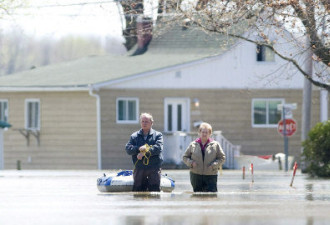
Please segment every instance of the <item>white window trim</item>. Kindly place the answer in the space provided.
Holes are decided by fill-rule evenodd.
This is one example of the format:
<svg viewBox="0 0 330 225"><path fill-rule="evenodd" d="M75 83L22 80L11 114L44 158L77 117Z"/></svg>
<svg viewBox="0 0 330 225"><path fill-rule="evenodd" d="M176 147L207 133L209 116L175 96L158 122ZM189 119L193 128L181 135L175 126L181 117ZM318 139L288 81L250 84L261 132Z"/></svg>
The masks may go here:
<svg viewBox="0 0 330 225"><path fill-rule="evenodd" d="M116 100L116 123L121 124L135 124L139 123L139 98L133 97L118 97ZM136 120L119 120L118 107L118 101L121 101L119 100L127 101L125 102L133 100L136 101Z"/></svg>
<svg viewBox="0 0 330 225"><path fill-rule="evenodd" d="M278 125L276 124L254 124L254 101L265 101L267 102L266 109L266 120L268 123L269 119L269 113L268 102L271 101L281 101L283 105L284 103L285 105L285 99L281 98L253 98L251 102L251 124L252 128L277 128ZM282 112L281 114L281 120L283 117Z"/></svg>
<svg viewBox="0 0 330 225"><path fill-rule="evenodd" d="M167 106L168 102L175 100L181 101L185 101L187 105L187 110L186 115L184 115L185 120L186 118L187 129L188 130L184 132L190 132L190 112L191 112L190 105L190 98L182 97L167 97L165 98L164 99L164 131L169 133L173 133L173 131L168 131L167 120L168 115L168 111Z"/></svg>
<svg viewBox="0 0 330 225"><path fill-rule="evenodd" d="M25 99L25 129L30 130L40 130L41 125L40 116L41 118L40 111L41 105L40 103L40 99ZM31 102L37 102L39 104L38 111L38 127L36 128L28 128L28 103L30 103Z"/></svg>
<svg viewBox="0 0 330 225"><path fill-rule="evenodd" d="M0 103L5 102L7 103L7 113L6 118L7 116L7 121L4 122L8 122L9 120L9 104L8 99L0 99ZM1 117L0 119L1 121Z"/></svg>

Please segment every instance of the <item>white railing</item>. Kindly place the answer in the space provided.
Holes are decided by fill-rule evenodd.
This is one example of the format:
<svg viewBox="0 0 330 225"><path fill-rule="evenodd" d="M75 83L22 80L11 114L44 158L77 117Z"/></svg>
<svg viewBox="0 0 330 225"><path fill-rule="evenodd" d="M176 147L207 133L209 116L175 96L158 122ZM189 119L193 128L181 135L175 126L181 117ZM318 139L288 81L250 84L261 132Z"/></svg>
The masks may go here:
<svg viewBox="0 0 330 225"><path fill-rule="evenodd" d="M4 169L3 160L4 162L3 158L4 144L3 145L4 141L3 134L4 133L2 128L0 128L0 170Z"/></svg>
<svg viewBox="0 0 330 225"><path fill-rule="evenodd" d="M182 164L182 157L184 153L190 142L194 140L198 137L197 133L175 132L170 133L163 133L164 137L164 150L163 154L165 163L172 163L178 165ZM240 146L234 145L230 142L222 135L221 131L214 131L212 136L215 140L219 142L226 156L226 161L223 165L223 168L229 169L233 169L237 168L235 160L235 156L240 155Z"/></svg>

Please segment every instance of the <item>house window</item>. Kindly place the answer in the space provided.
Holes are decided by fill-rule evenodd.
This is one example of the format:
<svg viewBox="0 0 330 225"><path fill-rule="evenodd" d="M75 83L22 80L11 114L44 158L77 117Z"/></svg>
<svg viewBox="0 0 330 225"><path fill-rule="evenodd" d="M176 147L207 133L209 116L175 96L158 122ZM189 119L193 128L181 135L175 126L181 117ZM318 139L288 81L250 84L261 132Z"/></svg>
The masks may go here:
<svg viewBox="0 0 330 225"><path fill-rule="evenodd" d="M40 130L40 101L37 99L26 99L25 104L25 128L28 130Z"/></svg>
<svg viewBox="0 0 330 225"><path fill-rule="evenodd" d="M139 112L138 111L138 107L139 103L138 98L118 98L117 101L116 106L117 104L117 111L116 115L117 119L117 123L138 123L139 121L138 116Z"/></svg>
<svg viewBox="0 0 330 225"><path fill-rule="evenodd" d="M283 99L253 99L252 102L252 127L277 127L277 123L278 123L282 116L282 112L277 109L277 105L285 103Z"/></svg>
<svg viewBox="0 0 330 225"><path fill-rule="evenodd" d="M262 45L257 45L257 61L260 62L271 62L275 61L275 55L273 50L266 46Z"/></svg>
<svg viewBox="0 0 330 225"><path fill-rule="evenodd" d="M8 122L8 101L6 100L1 100L0 98L0 119L1 121Z"/></svg>

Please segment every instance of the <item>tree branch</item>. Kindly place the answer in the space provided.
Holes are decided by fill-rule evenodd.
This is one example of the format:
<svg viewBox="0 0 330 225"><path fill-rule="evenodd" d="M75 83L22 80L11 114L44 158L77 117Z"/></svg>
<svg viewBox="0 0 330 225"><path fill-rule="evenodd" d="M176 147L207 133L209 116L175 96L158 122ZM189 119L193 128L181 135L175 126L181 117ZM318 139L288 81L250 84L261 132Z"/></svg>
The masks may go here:
<svg viewBox="0 0 330 225"><path fill-rule="evenodd" d="M309 74L304 71L301 67L297 61L292 58L288 57L285 56L276 50L273 45L265 43L259 43L259 42L245 37L241 35L238 35L229 33L225 33L216 29L210 29L200 24L196 23L199 26L203 29L209 32L220 33L224 34L225 35L247 41L248 42L256 44L261 44L266 46L273 50L275 54L279 56L281 58L293 64L303 75L306 79L307 79L313 84L317 86L326 89L329 93L330 91L330 84L324 83L313 79L312 75Z"/></svg>
<svg viewBox="0 0 330 225"><path fill-rule="evenodd" d="M330 48L327 48L322 42L318 36L317 33L318 32L316 27L315 14L315 5L314 1L307 0L305 6L306 4L306 10L304 11L298 2L297 4L293 4L292 6L305 27L308 35L310 39L310 45L313 49L313 53L320 58L323 63L328 66L330 66Z"/></svg>
<svg viewBox="0 0 330 225"><path fill-rule="evenodd" d="M313 79L311 75L305 72L298 63L297 61L292 58L287 57L282 54L275 49L273 45L261 43L264 45L268 47L273 50L276 55L285 60L292 63L303 75L306 78L312 83L317 86L326 89L329 93L330 91L330 84L323 83ZM259 44L258 42L244 37L239 35L232 34L228 34L229 36L241 39L252 43ZM312 60L311 58L310 60Z"/></svg>

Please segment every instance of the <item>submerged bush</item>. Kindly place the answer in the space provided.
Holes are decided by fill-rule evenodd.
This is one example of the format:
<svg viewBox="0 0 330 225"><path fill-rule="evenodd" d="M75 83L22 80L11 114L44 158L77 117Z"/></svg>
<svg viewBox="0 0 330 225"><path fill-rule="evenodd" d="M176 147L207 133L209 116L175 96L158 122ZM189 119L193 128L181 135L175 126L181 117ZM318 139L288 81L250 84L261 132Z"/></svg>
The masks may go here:
<svg viewBox="0 0 330 225"><path fill-rule="evenodd" d="M326 121L328 122L319 123L309 132L308 137L302 144L304 148L303 155L306 166L306 172L313 176L326 177L330 177L330 120Z"/></svg>

